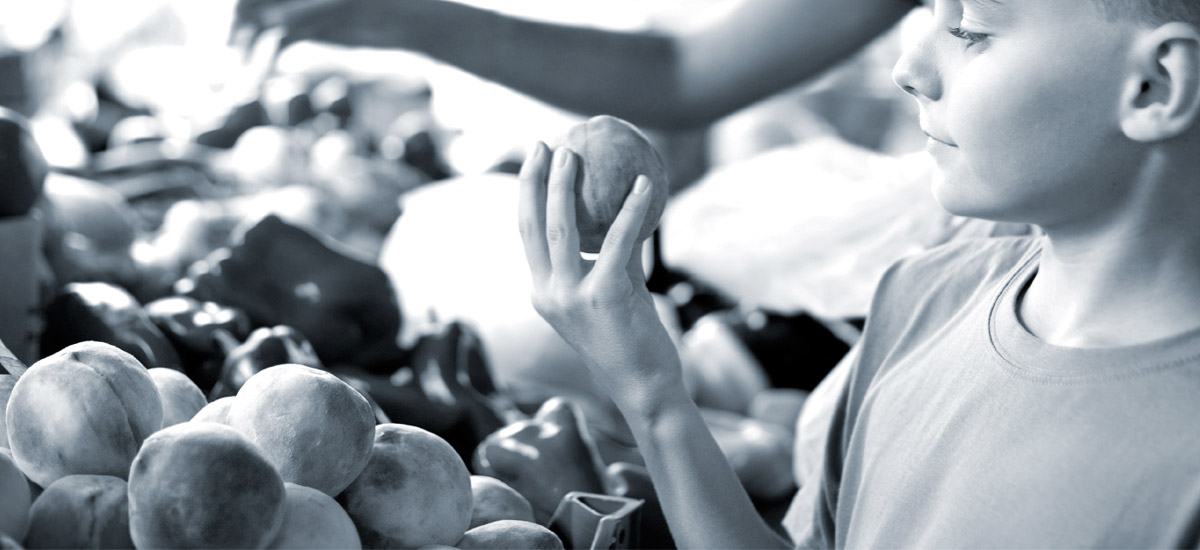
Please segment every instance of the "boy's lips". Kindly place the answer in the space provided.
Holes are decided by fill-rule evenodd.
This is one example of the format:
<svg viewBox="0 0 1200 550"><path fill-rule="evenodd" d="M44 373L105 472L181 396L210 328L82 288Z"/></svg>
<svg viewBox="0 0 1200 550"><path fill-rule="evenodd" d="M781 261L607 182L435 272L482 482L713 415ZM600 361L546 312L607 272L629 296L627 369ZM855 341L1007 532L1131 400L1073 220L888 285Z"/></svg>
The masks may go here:
<svg viewBox="0 0 1200 550"><path fill-rule="evenodd" d="M930 139L938 143L951 147L957 147L957 145L947 140L941 139L932 134L928 131L923 130L923 133Z"/></svg>

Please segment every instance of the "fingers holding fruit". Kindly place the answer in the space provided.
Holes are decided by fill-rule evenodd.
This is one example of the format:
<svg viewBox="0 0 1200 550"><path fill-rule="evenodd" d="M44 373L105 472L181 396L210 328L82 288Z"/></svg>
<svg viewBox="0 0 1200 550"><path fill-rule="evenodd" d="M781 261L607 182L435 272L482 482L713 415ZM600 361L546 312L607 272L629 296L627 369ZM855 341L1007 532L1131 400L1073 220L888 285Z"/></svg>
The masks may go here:
<svg viewBox="0 0 1200 550"><path fill-rule="evenodd" d="M594 368L598 368L615 396L623 393L622 388L649 387L641 382L653 378L655 385L671 378L658 376L663 365L678 364L674 346L661 323L645 281L641 250L642 243L656 228L666 200L666 177L660 158L646 138L634 126L613 117L601 115L574 127L551 148L538 143L522 168L519 223L533 282L533 306ZM600 253L594 262L581 257L581 252Z"/></svg>
<svg viewBox="0 0 1200 550"><path fill-rule="evenodd" d="M580 248L579 235L575 225L576 220L575 199L575 184L577 168L577 157L569 148L563 147L555 151L547 183L546 224L545 238L548 246L552 281L561 280L567 284L577 282L581 274Z"/></svg>

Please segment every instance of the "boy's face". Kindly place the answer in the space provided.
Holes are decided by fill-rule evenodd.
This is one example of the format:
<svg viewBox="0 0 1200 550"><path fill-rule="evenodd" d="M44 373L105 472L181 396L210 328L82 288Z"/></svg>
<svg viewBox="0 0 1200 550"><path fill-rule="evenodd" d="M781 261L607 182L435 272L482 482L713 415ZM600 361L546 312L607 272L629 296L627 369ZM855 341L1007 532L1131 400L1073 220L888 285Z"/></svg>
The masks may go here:
<svg viewBox="0 0 1200 550"><path fill-rule="evenodd" d="M1126 74L1129 47L1136 28L1132 23L1107 20L1091 0L927 0L935 8L932 23L898 61L893 74L895 82L919 100L922 127L930 137L928 149L941 169L933 190L941 205L954 214L1048 225L1094 220L1098 209L1116 208L1132 167L1121 161L1130 144L1119 129L1118 106Z"/></svg>

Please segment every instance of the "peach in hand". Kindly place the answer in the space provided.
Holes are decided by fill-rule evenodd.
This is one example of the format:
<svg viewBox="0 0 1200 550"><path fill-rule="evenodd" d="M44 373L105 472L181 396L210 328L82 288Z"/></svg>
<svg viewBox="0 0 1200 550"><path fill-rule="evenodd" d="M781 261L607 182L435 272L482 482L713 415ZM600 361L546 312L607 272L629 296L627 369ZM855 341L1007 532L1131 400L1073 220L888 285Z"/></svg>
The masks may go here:
<svg viewBox="0 0 1200 550"><path fill-rule="evenodd" d="M668 176L663 160L646 136L633 125L616 117L600 115L571 127L565 134L549 145L554 151L565 146L578 155L575 187L576 223L579 233L581 252L598 253L606 234L620 210L638 175L644 175L652 181L652 202L638 235L639 242L650 236L657 227L668 197Z"/></svg>

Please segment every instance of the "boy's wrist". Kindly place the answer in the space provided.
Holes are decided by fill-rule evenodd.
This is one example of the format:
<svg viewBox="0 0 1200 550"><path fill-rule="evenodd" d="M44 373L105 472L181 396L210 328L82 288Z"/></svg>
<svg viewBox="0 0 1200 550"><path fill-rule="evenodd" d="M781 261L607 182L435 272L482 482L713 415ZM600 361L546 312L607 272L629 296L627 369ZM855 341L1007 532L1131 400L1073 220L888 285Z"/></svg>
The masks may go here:
<svg viewBox="0 0 1200 550"><path fill-rule="evenodd" d="M654 387L646 386L636 390L623 392L620 396L613 396L631 428L636 431L642 428L653 430L654 427L666 422L680 411L695 406L694 402L681 382L677 384Z"/></svg>

